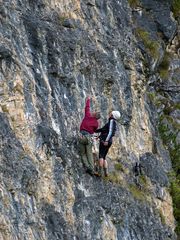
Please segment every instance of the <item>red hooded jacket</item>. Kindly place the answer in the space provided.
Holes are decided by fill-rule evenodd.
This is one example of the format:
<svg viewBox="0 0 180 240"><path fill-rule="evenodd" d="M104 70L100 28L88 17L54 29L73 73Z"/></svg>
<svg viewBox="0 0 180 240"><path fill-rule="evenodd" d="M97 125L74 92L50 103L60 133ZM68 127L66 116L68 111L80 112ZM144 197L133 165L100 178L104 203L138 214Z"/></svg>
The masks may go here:
<svg viewBox="0 0 180 240"><path fill-rule="evenodd" d="M80 127L80 131L84 130L85 131L91 134L93 134L96 130L97 129L99 124L98 123L98 119L97 121L96 117L92 116L91 112L90 111L90 98L88 98L86 102L85 109L85 115L81 123Z"/></svg>

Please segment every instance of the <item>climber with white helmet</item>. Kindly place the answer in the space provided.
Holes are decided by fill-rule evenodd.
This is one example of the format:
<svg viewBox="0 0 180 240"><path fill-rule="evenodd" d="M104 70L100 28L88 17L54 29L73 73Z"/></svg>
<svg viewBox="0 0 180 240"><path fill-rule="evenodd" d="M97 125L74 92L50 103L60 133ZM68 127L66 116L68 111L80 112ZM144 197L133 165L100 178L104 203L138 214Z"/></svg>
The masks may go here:
<svg viewBox="0 0 180 240"><path fill-rule="evenodd" d="M108 152L112 144L113 140L112 141L114 134L115 136L116 128L116 120L119 120L120 118L120 112L118 111L111 111L109 115L109 119L107 123L101 128L96 130L95 132L97 133L101 133L99 137L100 138L99 151L99 176L102 176L103 174L103 168L104 170L104 176L107 177L108 175L107 169L108 165L106 159L105 159Z"/></svg>

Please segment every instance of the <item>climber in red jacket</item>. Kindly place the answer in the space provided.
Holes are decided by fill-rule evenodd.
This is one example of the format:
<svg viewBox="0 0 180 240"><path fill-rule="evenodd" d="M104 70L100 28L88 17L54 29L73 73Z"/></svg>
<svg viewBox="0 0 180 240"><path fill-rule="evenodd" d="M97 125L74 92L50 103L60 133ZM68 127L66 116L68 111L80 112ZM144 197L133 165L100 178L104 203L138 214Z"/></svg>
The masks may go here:
<svg viewBox="0 0 180 240"><path fill-rule="evenodd" d="M92 174L90 175L96 174L94 171L93 157L92 148L92 135L97 129L99 125L98 120L100 117L100 113L98 112L91 112L90 109L90 98L89 96L86 100L85 107L85 115L81 123L80 127L80 131L79 144L80 152L83 164L85 168L87 173ZM94 100L96 99L91 99Z"/></svg>

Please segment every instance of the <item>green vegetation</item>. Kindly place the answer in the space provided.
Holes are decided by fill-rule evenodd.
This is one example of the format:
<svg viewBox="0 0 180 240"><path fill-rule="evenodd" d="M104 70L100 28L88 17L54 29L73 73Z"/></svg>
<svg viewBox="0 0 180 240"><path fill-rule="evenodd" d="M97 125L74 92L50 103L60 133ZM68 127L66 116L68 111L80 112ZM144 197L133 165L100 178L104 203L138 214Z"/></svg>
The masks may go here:
<svg viewBox="0 0 180 240"><path fill-rule="evenodd" d="M122 179L120 175L120 174L115 171L112 172L107 175L109 176L104 178L105 181L109 181L116 184L121 184L122 183Z"/></svg>
<svg viewBox="0 0 180 240"><path fill-rule="evenodd" d="M180 0L173 0L172 9L172 10L174 14L175 18L180 17Z"/></svg>
<svg viewBox="0 0 180 240"><path fill-rule="evenodd" d="M115 170L120 171L124 171L124 169L121 163L115 163L114 166Z"/></svg>
<svg viewBox="0 0 180 240"><path fill-rule="evenodd" d="M148 192L149 185L147 179L148 178L144 175L141 175L139 178L139 182L143 189L143 191Z"/></svg>
<svg viewBox="0 0 180 240"><path fill-rule="evenodd" d="M9 111L6 105L1 105L2 111L6 113L9 113Z"/></svg>
<svg viewBox="0 0 180 240"><path fill-rule="evenodd" d="M147 177L144 175L140 175L138 178L138 185L136 184L130 184L129 186L129 190L133 196L135 198L141 201L150 201L148 200L149 194L148 195L149 186L150 186L147 180Z"/></svg>
<svg viewBox="0 0 180 240"><path fill-rule="evenodd" d="M180 109L180 104L173 101L171 97L168 97L167 93L163 89L159 88L156 93L154 92L147 93L150 100L157 108L161 108L163 105L163 113L161 110L160 114L158 128L159 134L161 138L162 142L165 147L169 152L171 160L174 173L173 178L171 176L170 180L171 184L170 191L172 198L173 202L174 216L176 220L176 232L179 237L180 235L180 146L177 137L180 129L180 125L176 118L171 113L175 110ZM168 71L170 63L171 55L170 53L166 52L163 57L162 61L159 66L158 72L161 77L165 82L169 75ZM148 33L141 30L139 30L138 34L143 40L143 42L148 41ZM179 69L178 69L173 80L177 85L178 83L178 77ZM180 0L173 2L176 6L176 10L180 9ZM157 213L160 215L162 223L164 223L164 217L161 213Z"/></svg>
<svg viewBox="0 0 180 240"><path fill-rule="evenodd" d="M168 69L161 69L159 72L161 78L163 79L167 79L168 77L168 73L169 75Z"/></svg>
<svg viewBox="0 0 180 240"><path fill-rule="evenodd" d="M179 146L176 142L176 138L179 130L179 126L174 120L171 116L166 115L162 115L160 118L160 120L158 128L161 138L163 142L163 144L167 146L169 151L172 158L171 157L172 162L177 162L178 159L175 158L175 153L177 154L178 149L179 151ZM179 160L180 162L180 159Z"/></svg>
<svg viewBox="0 0 180 240"><path fill-rule="evenodd" d="M170 192L173 199L173 209L175 218L177 222L176 231L177 235L179 235L180 237L180 178L179 173L177 176L177 171L175 174L175 171L170 174L171 187L170 185Z"/></svg>
<svg viewBox="0 0 180 240"><path fill-rule="evenodd" d="M174 215L177 222L176 231L177 235L180 235L180 173L180 146L177 142L176 139L179 129L177 124L174 124L174 120L169 116L163 115L160 119L159 128L159 132L163 143L169 151L174 171L170 176L170 180L171 184L170 191L173 201L173 205ZM176 105L173 106L177 108L180 106L176 104ZM164 119L166 120L167 124L164 123Z"/></svg>
<svg viewBox="0 0 180 240"><path fill-rule="evenodd" d="M137 27L136 32L137 37L141 39L145 47L151 56L152 57L156 59L159 57L159 47L160 47L158 42L154 40L152 40L149 33L143 29L139 28L138 29Z"/></svg>
<svg viewBox="0 0 180 240"><path fill-rule="evenodd" d="M158 129L161 136L162 141L163 139L163 144L166 145L168 144L170 137L171 134L173 134L172 132L170 135L169 130L169 128L167 124L163 124L162 121L160 125L159 123Z"/></svg>
<svg viewBox="0 0 180 240"><path fill-rule="evenodd" d="M113 160L115 161L114 165L114 171L110 172L107 177L104 177L104 180L107 181L112 182L110 183L124 185L124 181L123 178L122 173L125 173L125 169L126 170L121 163L120 163L118 158Z"/></svg>
<svg viewBox="0 0 180 240"><path fill-rule="evenodd" d="M164 56L161 63L160 62L159 69L159 73L161 77L161 78L165 79L168 78L169 73L168 69L169 71L170 59L170 54L166 52L164 55Z"/></svg>
<svg viewBox="0 0 180 240"><path fill-rule="evenodd" d="M177 109L179 109L180 111L180 103L176 103L175 105L174 103L174 108Z"/></svg>
<svg viewBox="0 0 180 240"><path fill-rule="evenodd" d="M166 118L170 124L171 124L174 129L180 129L180 125L177 121L176 122L172 116L166 115ZM169 108L164 109L164 114L168 113L168 114L172 112L172 108L168 107ZM174 134L174 138L176 138L176 135L178 134Z"/></svg>
<svg viewBox="0 0 180 240"><path fill-rule="evenodd" d="M162 103L162 99L159 99L157 95L156 96L155 92L150 92L149 91L148 96L151 101L156 107L160 107Z"/></svg>
<svg viewBox="0 0 180 240"><path fill-rule="evenodd" d="M170 54L166 52L165 52L164 56L160 65L160 67L167 69L169 67L170 59Z"/></svg>
<svg viewBox="0 0 180 240"><path fill-rule="evenodd" d="M61 15L60 17L59 15L59 21L60 25L64 25L63 24L66 19L68 19L65 15Z"/></svg>
<svg viewBox="0 0 180 240"><path fill-rule="evenodd" d="M128 0L129 4L132 8L137 7L141 5L139 1L140 0Z"/></svg>
<svg viewBox="0 0 180 240"><path fill-rule="evenodd" d="M154 103L155 99L156 99L156 95L155 92L149 92L148 95L149 99Z"/></svg>
<svg viewBox="0 0 180 240"><path fill-rule="evenodd" d="M141 191L136 185L131 184L130 186L129 184L129 189L132 194L134 197L135 198L139 200L144 201L146 200L146 195L144 191L145 190Z"/></svg>
<svg viewBox="0 0 180 240"><path fill-rule="evenodd" d="M71 12L64 12L62 13L58 16L58 20L61 26L62 25L64 24L64 20L65 21L72 18L72 16Z"/></svg>
<svg viewBox="0 0 180 240"><path fill-rule="evenodd" d="M172 161L174 170L176 171L174 172L180 172L180 146L177 144L175 144L174 148L170 150L170 154Z"/></svg>

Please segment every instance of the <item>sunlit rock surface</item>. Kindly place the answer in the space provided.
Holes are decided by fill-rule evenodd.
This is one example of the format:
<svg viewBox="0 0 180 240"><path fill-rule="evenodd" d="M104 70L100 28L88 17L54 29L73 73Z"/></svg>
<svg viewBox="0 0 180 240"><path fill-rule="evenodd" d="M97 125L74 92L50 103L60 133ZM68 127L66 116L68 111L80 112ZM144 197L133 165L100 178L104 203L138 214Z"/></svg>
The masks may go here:
<svg viewBox="0 0 180 240"><path fill-rule="evenodd" d="M127 1L103 0L80 1L66 0L54 1L42 0L7 0L0 3L0 192L0 239L7 240L46 240L85 240L176 240L175 230L171 196L168 191L169 183L168 174L171 170L171 163L168 151L164 147L157 132L158 114L146 95L153 82L158 82L156 71L166 47L174 54L171 67L172 75L176 76L180 65L178 45L177 24L171 11L171 1L141 1L141 5L131 7ZM101 124L105 123L111 109L120 110L121 116L113 145L108 156L110 175L109 179L100 179L87 175L84 171L78 151L77 138L80 123L83 116L84 101L88 95L95 96L97 101L92 107L102 112ZM137 29L145 29L158 45L157 54L151 54L137 35ZM140 180L142 186L137 185L137 179L132 171L136 161L142 164L143 175ZM117 164L122 165L120 170L114 169ZM179 112L173 112L175 119Z"/></svg>

